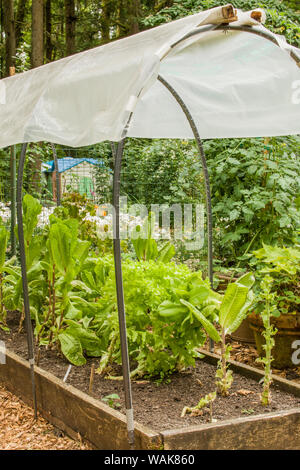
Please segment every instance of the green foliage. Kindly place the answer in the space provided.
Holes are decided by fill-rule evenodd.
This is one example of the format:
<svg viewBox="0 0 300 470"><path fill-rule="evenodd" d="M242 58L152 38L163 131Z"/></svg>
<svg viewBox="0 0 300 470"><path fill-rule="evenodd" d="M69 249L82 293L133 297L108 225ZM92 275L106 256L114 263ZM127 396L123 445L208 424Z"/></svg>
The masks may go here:
<svg viewBox="0 0 300 470"><path fill-rule="evenodd" d="M179 302L178 296L189 290L194 283L207 285L206 281L202 281L201 273L191 273L186 266L160 262L148 261L138 263L127 259L123 264L124 291L127 319L127 329L130 359L136 362L136 368L132 371L132 376L154 376L163 378L175 370L181 370L189 365L193 365L197 354L194 348L202 346L206 338L200 322L195 318L190 316L185 322L175 317L166 317L162 315L162 302ZM98 372L105 373L110 362L120 362L120 345L114 274L112 269L102 289L102 295L97 302L99 309L92 326L96 328L96 332L103 340L103 350L108 352L102 358ZM185 311L189 310L184 307Z"/></svg>
<svg viewBox="0 0 300 470"><path fill-rule="evenodd" d="M265 357L256 360L264 364L264 375L263 390L261 396L261 403L266 406L270 404L271 398L270 386L272 382L271 372L271 364L273 359L272 354L272 349L275 343L273 336L278 332L271 323L271 318L276 311L275 294L271 292L273 280L271 276L266 275L261 282L261 299L264 303L264 308L261 313L261 317L263 321L264 328L263 335L265 339L265 343L263 347L265 351Z"/></svg>
<svg viewBox="0 0 300 470"><path fill-rule="evenodd" d="M194 416L196 415L202 414L202 409L208 406L212 407L212 403L215 401L216 397L216 392L213 392L208 394L201 398L199 402L196 406L191 408L189 407L184 407L182 412L181 417L184 417L186 413L190 413Z"/></svg>
<svg viewBox="0 0 300 470"><path fill-rule="evenodd" d="M266 274L272 278L272 292L276 297L277 309L275 313L278 317L281 314L295 314L299 311L300 299L299 281L300 273L300 249L298 244L293 247L283 247L266 245L264 244L262 248L254 252L255 258L251 260L253 265L257 269L257 281L261 282ZM260 289L259 285L255 288L258 295L255 301L255 310L259 313L264 310L264 302L259 298Z"/></svg>
<svg viewBox="0 0 300 470"><path fill-rule="evenodd" d="M218 367L216 373L216 383L218 390L223 396L227 395L233 381L232 372L228 368L227 362L230 357L230 346L226 344L226 334L233 333L240 325L243 320L246 316L251 305L253 303L254 297L251 289L254 283L255 279L252 273L248 273L241 277L234 283L228 285L222 300L219 311L219 323L222 331L221 340L221 359L218 363Z"/></svg>
<svg viewBox="0 0 300 470"><path fill-rule="evenodd" d="M250 290L254 283L255 279L252 273L249 273L239 278L235 283L228 285L221 303L219 311L219 322L225 334L230 334L237 330L243 320L246 316L250 306L253 302L254 298L252 291Z"/></svg>
<svg viewBox="0 0 300 470"><path fill-rule="evenodd" d="M300 188L298 157L300 149L299 136L291 137L240 139L209 140L204 142L211 187L214 228L214 249L215 255L223 265L229 267L235 265L237 258L241 267L248 267L249 252L260 247L262 243L293 245L300 226L299 208ZM201 164L194 142L162 140L128 139L125 151L122 189L131 203L138 201L150 208L151 204L204 203L204 188ZM180 258L185 257L182 252Z"/></svg>
<svg viewBox="0 0 300 470"><path fill-rule="evenodd" d="M300 224L299 211L297 207L297 198L300 190L299 181L299 165L297 160L299 155L300 143L299 137L271 139L267 146L262 139L240 139L205 142L211 184L213 213L215 229L214 237L216 255L221 257L225 265L232 265L236 258L247 263L248 256L242 256L249 251L260 247L262 242L269 244L293 244L296 232Z"/></svg>
<svg viewBox="0 0 300 470"><path fill-rule="evenodd" d="M175 254L175 248L172 244L168 242L164 244L161 248L158 248L158 244L154 238L155 218L155 214L150 212L148 216L145 221L143 226L137 225L135 229L135 233L131 235L131 241L135 251L136 256L139 261L151 260L155 260L163 262L169 262Z"/></svg>
<svg viewBox="0 0 300 470"><path fill-rule="evenodd" d="M157 139L148 140L146 139L129 139L125 147L122 180L122 192L128 196L130 202L134 203L138 202L146 205L148 209L153 204L169 204L186 203L198 201L202 202L203 194L203 180L201 162L196 148L193 142L183 140Z"/></svg>
<svg viewBox="0 0 300 470"><path fill-rule="evenodd" d="M120 398L118 394L109 394L102 398L102 401L112 408L116 408L121 406L119 402Z"/></svg>
<svg viewBox="0 0 300 470"><path fill-rule="evenodd" d="M259 7L264 8L267 14L267 18L266 27L270 29L275 33L285 35L288 41L299 48L300 42L300 34L299 17L297 13L293 8L297 8L290 1L288 6L286 3L279 0L262 1L250 0L236 0L233 7L246 11L254 9ZM172 6L161 10L158 14L147 16L142 22L146 28L156 26L189 15L198 13L200 11L219 6L228 4L227 0L174 0Z"/></svg>

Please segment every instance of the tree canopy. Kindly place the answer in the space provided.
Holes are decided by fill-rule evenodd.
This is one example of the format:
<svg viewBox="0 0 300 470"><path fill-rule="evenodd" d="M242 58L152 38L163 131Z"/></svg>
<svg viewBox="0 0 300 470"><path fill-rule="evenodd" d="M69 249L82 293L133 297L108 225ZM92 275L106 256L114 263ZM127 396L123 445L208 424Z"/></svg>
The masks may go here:
<svg viewBox="0 0 300 470"><path fill-rule="evenodd" d="M4 0L0 1L1 15L0 52L1 59L0 64L1 79L9 74L9 67L16 66L16 71L21 72L30 68L127 36L194 13L220 5L227 4L228 0L33 0ZM276 0L261 1L257 0L235 0L234 7L248 10L258 7L266 8L267 16L267 26L276 33L284 34L292 44L300 46L300 29L298 19L297 0L284 1Z"/></svg>

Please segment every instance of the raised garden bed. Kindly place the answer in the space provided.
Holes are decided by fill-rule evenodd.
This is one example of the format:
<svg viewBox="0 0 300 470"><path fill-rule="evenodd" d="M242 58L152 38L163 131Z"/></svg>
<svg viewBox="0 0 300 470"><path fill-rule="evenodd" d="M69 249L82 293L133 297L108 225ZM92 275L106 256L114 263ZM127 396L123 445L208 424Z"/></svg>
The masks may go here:
<svg viewBox="0 0 300 470"><path fill-rule="evenodd" d="M209 413L204 412L202 416L180 418L180 412L185 405L194 406L200 397L213 390L215 366L218 356L205 352L205 359L197 362L196 368L185 374L174 374L168 383L159 384L143 380L133 383L133 396L136 424L136 449L145 449L300 449L300 386L289 381L275 377L272 389L273 402L270 407L265 408L260 405L259 398L261 387L258 383L263 374L260 370L231 361L231 367L234 372L234 384L229 397L216 399L213 409L213 418L218 421L209 424ZM38 406L41 414L51 422L72 436L78 433L96 448L103 449L128 449L126 426L126 421L124 416L122 382L107 380L95 374L93 396L87 395L91 363L97 364L97 360L91 358L86 366L78 368L73 366L66 385L62 380L68 365L64 358L58 357L56 353L43 350L39 363L44 369L36 367L36 375ZM31 403L31 387L28 363L21 357L8 350L7 365L0 365L0 382L26 402ZM26 344L24 335L14 336L11 340L7 334L1 333L2 339L6 338L7 348L13 348L26 358ZM100 400L109 393L117 393L120 397L120 411L111 408Z"/></svg>

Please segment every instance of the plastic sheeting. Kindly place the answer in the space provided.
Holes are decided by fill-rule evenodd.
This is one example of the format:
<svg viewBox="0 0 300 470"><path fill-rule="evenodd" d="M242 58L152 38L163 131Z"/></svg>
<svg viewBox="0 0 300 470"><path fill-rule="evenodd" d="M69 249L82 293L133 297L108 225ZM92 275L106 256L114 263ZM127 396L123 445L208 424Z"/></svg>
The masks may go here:
<svg viewBox="0 0 300 470"><path fill-rule="evenodd" d="M204 24L217 24L223 21L221 6L147 31L58 61L0 81L0 148L21 142L48 141L74 147L88 145L105 140L118 141L122 137L129 115L133 110L133 119L128 130L128 135L140 137L175 137L188 138L192 135L181 110L167 90L156 80L159 73L170 82L183 97L195 118L202 138L293 134L300 133L300 102L292 98L300 85L300 71L288 52L266 40L247 33L224 33L220 31L208 32L196 38L184 42L169 53L170 47L187 33ZM238 24L257 24L245 13L239 16Z"/></svg>
<svg viewBox="0 0 300 470"><path fill-rule="evenodd" d="M221 31L211 31L182 44L162 61L159 72L162 77L168 81L188 106L202 138L248 137L286 135L300 133L300 70L287 52L265 38L244 32L229 31L225 34ZM156 82L140 100L135 109L128 135L136 137L146 137L193 138L192 131L179 106L170 93L160 82Z"/></svg>

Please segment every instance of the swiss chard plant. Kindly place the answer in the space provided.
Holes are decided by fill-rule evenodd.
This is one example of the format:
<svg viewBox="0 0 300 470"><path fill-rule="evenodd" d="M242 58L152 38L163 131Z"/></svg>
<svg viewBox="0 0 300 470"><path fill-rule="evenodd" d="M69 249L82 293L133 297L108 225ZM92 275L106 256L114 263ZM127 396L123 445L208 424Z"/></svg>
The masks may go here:
<svg viewBox="0 0 300 470"><path fill-rule="evenodd" d="M150 212L148 216L144 222L143 226L140 225L136 226L134 233L132 233L131 237L131 241L133 245L137 259L140 261L145 261L154 260L164 262L169 262L175 254L175 247L171 243L167 242L161 247L159 249L157 242L154 237L155 221L155 213Z"/></svg>
<svg viewBox="0 0 300 470"><path fill-rule="evenodd" d="M231 370L228 369L227 362L230 356L230 346L226 344L226 334L232 334L239 327L243 320L247 315L248 311L254 300L254 295L251 289L255 280L254 276L250 273L249 273L239 278L235 283L229 284L225 292L219 311L219 324L221 328L221 359L218 364L218 368L216 374L216 383L218 391L224 396L227 395L232 383L233 379Z"/></svg>

